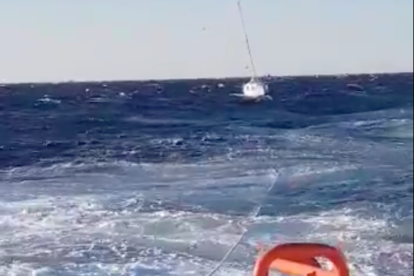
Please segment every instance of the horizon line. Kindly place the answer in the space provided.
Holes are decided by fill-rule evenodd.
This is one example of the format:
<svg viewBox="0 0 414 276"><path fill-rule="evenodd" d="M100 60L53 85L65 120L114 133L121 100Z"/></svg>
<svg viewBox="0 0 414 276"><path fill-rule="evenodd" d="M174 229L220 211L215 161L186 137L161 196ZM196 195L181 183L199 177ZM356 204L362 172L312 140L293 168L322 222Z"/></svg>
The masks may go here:
<svg viewBox="0 0 414 276"><path fill-rule="evenodd" d="M246 75L244 76L238 76L216 77L198 77L176 78L163 78L141 79L128 79L98 80L80 80L82 79L75 80L49 81L33 81L11 82L0 82L0 87L4 86L13 85L22 85L45 84L51 84L88 83L105 83L128 82L135 82L139 83L152 82L158 82L181 81L188 81L217 80L215 81L224 80L229 80L248 79L252 77ZM373 76L384 75L414 74L414 71L377 71L379 72L341 73L336 73L302 74L287 74L285 75L281 74L277 75L265 74L258 77L261 78L269 78L273 79L282 78L292 78L315 77L337 77L342 76L346 77L357 76L362 76L373 75Z"/></svg>

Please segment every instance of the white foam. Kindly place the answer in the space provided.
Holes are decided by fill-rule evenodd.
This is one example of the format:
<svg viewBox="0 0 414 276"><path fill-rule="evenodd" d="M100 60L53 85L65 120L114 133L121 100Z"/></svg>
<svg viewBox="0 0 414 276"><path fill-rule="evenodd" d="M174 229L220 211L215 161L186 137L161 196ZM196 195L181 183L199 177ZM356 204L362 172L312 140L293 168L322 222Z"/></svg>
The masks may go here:
<svg viewBox="0 0 414 276"><path fill-rule="evenodd" d="M29 188L38 185L37 198L21 197L14 201L0 200L0 274L5 275L173 275L202 275L215 265L237 238L242 230L239 222L249 229L248 236L217 275L249 275L257 242L272 244L290 241L320 241L334 244L343 242L355 275L384 275L372 268L380 262L381 254L390 254L396 257L385 262L395 267L395 275L407 275L408 268L398 264L396 260L404 260L407 250L412 250L412 245L400 245L376 238L376 234L388 229L386 218L370 219L359 215L358 210L344 209L300 215L272 217L262 217L252 220L246 220L241 217L209 212L203 209L186 211L173 204L187 193L197 198L201 197L228 200L229 192L236 198L241 198L248 192L252 199L258 201L270 182L275 180L278 174L259 163L253 166L251 162L239 160L232 163L188 164L136 165L129 163L115 163L109 173L92 173L96 167L109 169L111 165L74 165L66 164L41 169L33 167L28 170L14 170L8 177L9 184L23 176L55 174L52 180L27 180L9 185L8 190L14 193L25 193ZM344 167L327 168L323 163L319 168L298 166L278 171L283 175L293 178L312 175L333 174L350 168ZM254 184L244 187L230 188L247 182ZM159 208L148 205L161 203ZM168 208L168 200L173 205Z"/></svg>
<svg viewBox="0 0 414 276"><path fill-rule="evenodd" d="M1 217L1 229L7 226L15 231L9 231L0 241L1 248L5 251L0 257L4 265L0 265L0 270L10 273L15 270L25 271L35 269L34 275L53 275L59 271L67 271L69 275L88 275L87 270L98 275L195 275L207 270L223 255L240 233L240 229L231 217L213 214L200 214L188 212L164 211L149 213L141 213L137 211L110 211L104 207L106 200L95 197L76 197L72 198L47 199L23 202L6 206L11 214ZM373 265L381 259L381 254L389 253L399 259L413 247L408 244L398 250L394 244L376 239L375 235L388 227L384 220L365 219L360 217L352 210L338 210L310 215L300 215L276 218L268 217L261 217L245 225L250 228L249 237L230 259L221 275L237 275L232 273L248 273L257 243L270 244L292 241L319 241L334 244L342 242L352 265L355 275L369 275ZM407 275L408 270L396 267L396 275ZM100 258L100 264L91 262L95 258ZM227 265L237 265L238 269L232 269ZM376 272L371 275L382 275ZM76 266L71 262L78 262Z"/></svg>

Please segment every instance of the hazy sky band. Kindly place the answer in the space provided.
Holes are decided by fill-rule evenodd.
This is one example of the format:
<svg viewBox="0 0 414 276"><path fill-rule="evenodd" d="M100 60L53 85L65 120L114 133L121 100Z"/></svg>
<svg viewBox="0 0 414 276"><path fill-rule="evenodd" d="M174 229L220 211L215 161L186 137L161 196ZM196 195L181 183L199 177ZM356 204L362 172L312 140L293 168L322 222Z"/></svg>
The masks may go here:
<svg viewBox="0 0 414 276"><path fill-rule="evenodd" d="M222 77L247 75L248 58L244 44L242 30L235 0L117 0L72 0L68 1L48 0L0 0L0 82L90 80L149 79L213 77ZM413 0L243 0L245 17L257 68L260 74L287 75L385 72L413 71Z"/></svg>

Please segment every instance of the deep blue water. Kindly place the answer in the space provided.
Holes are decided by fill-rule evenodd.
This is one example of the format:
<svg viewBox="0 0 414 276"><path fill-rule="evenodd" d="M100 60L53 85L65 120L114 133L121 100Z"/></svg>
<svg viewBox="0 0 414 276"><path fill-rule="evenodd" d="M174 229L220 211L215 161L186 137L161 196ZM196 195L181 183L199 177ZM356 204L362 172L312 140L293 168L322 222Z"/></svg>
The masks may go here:
<svg viewBox="0 0 414 276"><path fill-rule="evenodd" d="M243 226L248 228L248 236L217 275L245 275L251 268L256 241L274 244L286 241L316 241L334 244L342 242L354 275L412 275L413 259L412 217L413 204L413 74L280 78L268 78L272 100L256 104L243 104L229 94L239 91L244 80L197 80L187 81L0 85L0 275L7 275L90 275L203 275L221 258L236 239ZM262 207L258 218L248 216L258 206Z"/></svg>

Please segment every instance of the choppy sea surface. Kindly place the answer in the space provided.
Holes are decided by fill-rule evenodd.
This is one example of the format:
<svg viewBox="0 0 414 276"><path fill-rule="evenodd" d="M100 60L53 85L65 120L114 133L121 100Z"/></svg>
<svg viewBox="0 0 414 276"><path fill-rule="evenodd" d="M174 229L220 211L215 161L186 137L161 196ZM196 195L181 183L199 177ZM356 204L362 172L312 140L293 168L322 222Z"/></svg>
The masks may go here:
<svg viewBox="0 0 414 276"><path fill-rule="evenodd" d="M245 229L248 233L216 275L251 275L257 243L270 245L296 241L321 242L341 246L348 260L353 276L413 276L413 73L408 74L281 78L267 78L273 100L255 104L243 104L229 94L239 92L243 79L148 82L30 84L0 85L0 275L75 276L84 275L203 276L216 265ZM257 218L250 215L259 205L261 209Z"/></svg>

